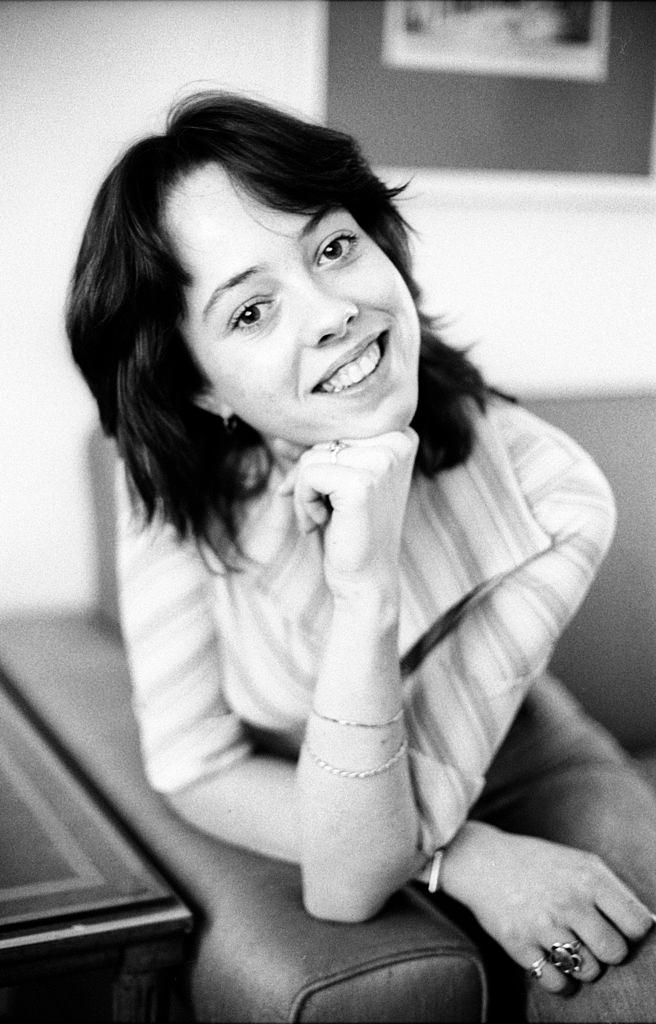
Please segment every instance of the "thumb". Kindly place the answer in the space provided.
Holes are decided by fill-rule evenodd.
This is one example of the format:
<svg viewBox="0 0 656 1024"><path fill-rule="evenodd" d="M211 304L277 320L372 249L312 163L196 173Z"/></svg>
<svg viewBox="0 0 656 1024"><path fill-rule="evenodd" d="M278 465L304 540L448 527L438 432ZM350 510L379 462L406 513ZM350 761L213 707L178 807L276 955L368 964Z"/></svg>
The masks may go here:
<svg viewBox="0 0 656 1024"><path fill-rule="evenodd" d="M283 479L276 489L276 493L281 496L289 496L293 494L298 473L298 464L295 464L286 474Z"/></svg>

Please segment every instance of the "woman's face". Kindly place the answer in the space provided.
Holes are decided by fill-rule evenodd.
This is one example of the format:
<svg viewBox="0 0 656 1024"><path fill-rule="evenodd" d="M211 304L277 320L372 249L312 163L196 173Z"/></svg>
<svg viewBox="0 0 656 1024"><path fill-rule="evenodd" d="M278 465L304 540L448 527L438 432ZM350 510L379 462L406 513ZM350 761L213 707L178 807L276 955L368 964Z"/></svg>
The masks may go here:
<svg viewBox="0 0 656 1024"><path fill-rule="evenodd" d="M302 448L341 437L367 437L407 427L416 409L419 332L417 310L402 277L377 245L360 228L349 212L335 208L315 217L281 212L256 202L238 189L220 167L211 164L186 177L171 193L164 217L179 258L191 275L182 330L188 345L212 387L197 403L223 417L234 414L260 432L274 450Z"/></svg>

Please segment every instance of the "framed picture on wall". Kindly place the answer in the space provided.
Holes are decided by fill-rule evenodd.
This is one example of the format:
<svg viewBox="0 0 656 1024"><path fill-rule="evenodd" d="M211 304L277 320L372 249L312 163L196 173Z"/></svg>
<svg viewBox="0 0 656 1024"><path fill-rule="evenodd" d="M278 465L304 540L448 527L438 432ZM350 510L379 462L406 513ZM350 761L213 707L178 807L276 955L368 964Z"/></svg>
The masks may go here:
<svg viewBox="0 0 656 1024"><path fill-rule="evenodd" d="M651 176L656 75L656 3L618 2L559 3L423 0L329 0L328 25L327 123L351 132L361 141L367 157L378 166L461 170Z"/></svg>
<svg viewBox="0 0 656 1024"><path fill-rule="evenodd" d="M382 63L395 67L413 67L469 73L603 80L607 74L609 3L602 0L564 0L558 3L544 3L533 0L463 2L459 0L384 0Z"/></svg>

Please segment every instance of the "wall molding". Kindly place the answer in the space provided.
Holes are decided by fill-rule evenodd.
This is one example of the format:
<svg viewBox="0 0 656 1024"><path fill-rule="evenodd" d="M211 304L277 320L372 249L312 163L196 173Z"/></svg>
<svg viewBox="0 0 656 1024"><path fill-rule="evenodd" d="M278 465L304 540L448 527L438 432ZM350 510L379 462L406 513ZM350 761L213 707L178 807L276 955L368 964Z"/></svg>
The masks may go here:
<svg viewBox="0 0 656 1024"><path fill-rule="evenodd" d="M511 205L515 208L538 206L547 206L553 210L578 208L632 212L656 212L656 176L569 175L543 174L530 172L504 173L493 171L461 171L457 172L405 167L378 167L375 172L389 185L409 182L405 196L413 201L430 205L482 205L490 207Z"/></svg>

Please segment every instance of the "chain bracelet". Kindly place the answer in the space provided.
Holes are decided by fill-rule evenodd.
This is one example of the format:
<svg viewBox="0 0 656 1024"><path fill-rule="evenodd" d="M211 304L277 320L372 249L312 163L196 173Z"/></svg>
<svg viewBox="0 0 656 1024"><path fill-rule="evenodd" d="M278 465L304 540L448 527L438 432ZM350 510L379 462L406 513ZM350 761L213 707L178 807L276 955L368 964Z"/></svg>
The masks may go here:
<svg viewBox="0 0 656 1024"><path fill-rule="evenodd" d="M363 779L375 776L384 773L393 767L399 762L406 752L408 748L407 738L404 738L400 746L394 754L384 763L374 768L360 771L341 769L330 764L314 752L310 746L306 742L305 747L308 753L315 763L322 769L340 778L359 779Z"/></svg>

